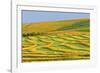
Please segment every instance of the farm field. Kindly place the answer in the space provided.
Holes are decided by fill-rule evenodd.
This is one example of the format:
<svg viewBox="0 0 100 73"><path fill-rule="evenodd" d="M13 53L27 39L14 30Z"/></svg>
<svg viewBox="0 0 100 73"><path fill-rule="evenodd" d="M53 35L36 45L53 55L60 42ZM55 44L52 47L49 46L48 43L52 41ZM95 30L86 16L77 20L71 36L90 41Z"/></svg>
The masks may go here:
<svg viewBox="0 0 100 73"><path fill-rule="evenodd" d="M76 19L74 20L63 20L57 21L43 22L31 23L22 25L22 62L26 62L43 61L49 61L66 60L86 60L90 59L90 36L89 19Z"/></svg>

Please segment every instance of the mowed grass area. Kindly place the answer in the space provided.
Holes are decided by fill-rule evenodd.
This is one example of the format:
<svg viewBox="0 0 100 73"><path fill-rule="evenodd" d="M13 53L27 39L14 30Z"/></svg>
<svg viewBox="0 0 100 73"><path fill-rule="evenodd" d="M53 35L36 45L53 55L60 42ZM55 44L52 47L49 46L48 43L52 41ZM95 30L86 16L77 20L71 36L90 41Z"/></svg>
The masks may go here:
<svg viewBox="0 0 100 73"><path fill-rule="evenodd" d="M27 29L30 32L25 32L28 33L28 34L25 34L24 30L27 28L23 28L25 29L22 31L24 31L22 38L22 62L26 62L43 61L49 61L66 60L85 60L90 59L90 41L89 24L89 20L87 19L80 20L78 19L77 21L73 20L75 24L74 26L74 24L70 24L70 27L67 23L66 25L66 27L64 23L63 24L64 26L59 25L60 23L59 24L60 20L58 23L59 23L57 27L57 22L56 23L57 28L59 26L59 27L62 26L58 29L54 28L56 29L53 28L55 30L51 30L52 28L47 30L48 29L44 29L43 31L39 29L39 30L35 28L36 29L35 31L34 28L32 24L33 29L32 28L29 30ZM84 30L88 29L88 31L80 31L80 30ZM36 33L34 34L33 35L33 31ZM83 26L84 26L83 29L81 29L82 27ZM32 31L32 34L31 32L30 34L31 30L33 30ZM29 23L29 27L31 26ZM39 24L38 27L40 28ZM38 30L37 33L36 31L37 30ZM23 26L25 27L25 26L27 25ZM50 29L50 31L48 30ZM82 25L83 24L85 25ZM79 27L81 28L78 28ZM41 31L43 32L40 32Z"/></svg>

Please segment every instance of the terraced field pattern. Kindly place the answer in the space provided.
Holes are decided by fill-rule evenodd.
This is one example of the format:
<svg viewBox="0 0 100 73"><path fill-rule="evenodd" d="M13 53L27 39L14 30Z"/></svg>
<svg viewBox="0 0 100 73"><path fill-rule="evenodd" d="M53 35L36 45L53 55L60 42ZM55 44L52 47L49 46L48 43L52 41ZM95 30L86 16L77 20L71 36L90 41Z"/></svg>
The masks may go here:
<svg viewBox="0 0 100 73"><path fill-rule="evenodd" d="M86 60L90 59L90 23L89 19L76 19L72 20L62 20L56 21L42 22L32 23L22 24L22 62L26 62L49 61L66 60Z"/></svg>

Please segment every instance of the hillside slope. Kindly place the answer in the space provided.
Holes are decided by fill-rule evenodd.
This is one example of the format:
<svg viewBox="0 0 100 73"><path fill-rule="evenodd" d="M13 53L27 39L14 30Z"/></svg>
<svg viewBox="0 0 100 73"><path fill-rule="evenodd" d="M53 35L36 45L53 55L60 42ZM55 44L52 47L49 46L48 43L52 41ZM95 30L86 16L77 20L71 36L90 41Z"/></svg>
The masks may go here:
<svg viewBox="0 0 100 73"><path fill-rule="evenodd" d="M82 27L83 29L83 27L89 29L86 27L89 27L89 19L76 19L74 20L64 20L56 21L42 22L32 23L22 24L22 32L23 34L35 32L48 32L55 31L66 30L70 30L77 29Z"/></svg>

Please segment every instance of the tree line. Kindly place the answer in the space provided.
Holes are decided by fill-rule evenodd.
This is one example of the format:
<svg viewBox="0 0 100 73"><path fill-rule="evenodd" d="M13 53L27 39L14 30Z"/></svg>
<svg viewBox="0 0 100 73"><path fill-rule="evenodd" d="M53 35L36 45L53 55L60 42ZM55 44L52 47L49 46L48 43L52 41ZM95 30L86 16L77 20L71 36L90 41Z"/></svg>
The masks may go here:
<svg viewBox="0 0 100 73"><path fill-rule="evenodd" d="M33 32L31 33L23 33L22 35L23 37L28 36L32 36L43 35L48 35L50 33L46 33L38 32Z"/></svg>

